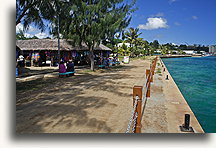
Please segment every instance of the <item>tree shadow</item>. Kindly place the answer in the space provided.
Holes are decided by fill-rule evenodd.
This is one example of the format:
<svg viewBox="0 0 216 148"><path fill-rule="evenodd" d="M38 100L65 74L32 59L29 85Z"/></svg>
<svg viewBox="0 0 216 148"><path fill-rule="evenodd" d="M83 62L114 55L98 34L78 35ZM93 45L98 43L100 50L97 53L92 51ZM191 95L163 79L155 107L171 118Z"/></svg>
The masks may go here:
<svg viewBox="0 0 216 148"><path fill-rule="evenodd" d="M131 97L133 93L121 91L125 88L132 90L132 86L128 86L126 82L118 82L116 81L132 77L125 72L118 74L118 69L113 69L113 70L98 75L93 73L87 73L80 75L76 75L72 77L60 78L51 78L38 80L27 82L21 82L17 83L17 89L16 122L16 133L43 133L48 131L54 133L70 132L74 133L83 132L97 132L110 133L113 129L107 125L106 121L99 117L90 116L88 110L95 112L103 107L111 108L113 109L119 105L119 104L110 103L108 96L98 96L90 94L86 96L86 90L100 91L105 92L114 93L116 97ZM127 66L119 69L126 71L134 67ZM77 127L86 127L83 129L77 129ZM27 89L21 89L25 86ZM36 88L34 89L29 89L30 88Z"/></svg>
<svg viewBox="0 0 216 148"><path fill-rule="evenodd" d="M43 74L55 72L59 71L57 70L59 69L54 69L54 67L53 67L50 69L42 69L42 68L41 66L41 70L39 66L38 69L32 69L29 67L19 67L19 76L18 77L20 78L34 75Z"/></svg>
<svg viewBox="0 0 216 148"><path fill-rule="evenodd" d="M87 96L87 97L76 95L66 94L62 95L58 94L54 96L51 94L47 94L45 95L41 95L37 100L17 106L16 123L16 133L43 133L48 130L51 132L68 132L66 131L74 132L78 132L74 126L79 127L86 126L93 129L93 131L103 132L108 133L113 130L109 127L108 127L105 121L94 118L88 116L88 112L85 110L91 108L95 109L100 108L106 105L106 106L110 107L117 106L116 104L110 103L106 100L108 99L103 97Z"/></svg>

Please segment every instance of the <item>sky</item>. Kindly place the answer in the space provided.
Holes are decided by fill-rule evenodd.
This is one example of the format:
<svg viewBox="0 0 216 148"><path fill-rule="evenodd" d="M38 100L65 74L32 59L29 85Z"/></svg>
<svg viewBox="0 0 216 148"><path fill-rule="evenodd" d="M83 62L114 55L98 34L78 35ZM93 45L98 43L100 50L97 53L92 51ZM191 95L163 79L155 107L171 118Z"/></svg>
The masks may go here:
<svg viewBox="0 0 216 148"><path fill-rule="evenodd" d="M149 41L158 40L161 44L168 43L173 43L178 45L183 44L188 44L193 45L191 44L213 45L215 44L216 30L215 31L216 23L215 0L137 0L136 5L138 9L133 15L132 20L130 24L131 27L139 28L142 33L141 37Z"/></svg>
<svg viewBox="0 0 216 148"><path fill-rule="evenodd" d="M132 19L128 28L130 27L139 28L139 31L143 33L140 36L140 37L150 42L154 40L158 40L160 44L171 43L179 45L182 44L194 45L192 44L210 45L214 45L216 37L216 19L215 4L215 0L137 0L135 7L139 8L132 15ZM50 36L47 30L42 33L31 25L28 32L25 33L26 37L31 37L35 35L40 38L44 38ZM18 24L17 28L22 28L22 24ZM46 25L49 26L48 22Z"/></svg>

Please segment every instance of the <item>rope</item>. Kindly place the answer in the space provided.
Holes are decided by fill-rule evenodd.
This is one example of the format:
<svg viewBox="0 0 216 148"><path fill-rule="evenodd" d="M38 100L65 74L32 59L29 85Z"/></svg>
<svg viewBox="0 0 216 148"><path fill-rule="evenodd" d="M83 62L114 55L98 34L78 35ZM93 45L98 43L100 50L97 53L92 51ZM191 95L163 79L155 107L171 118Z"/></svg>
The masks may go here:
<svg viewBox="0 0 216 148"><path fill-rule="evenodd" d="M142 92L144 92L142 96L142 110L141 121L144 113L144 110L146 105L147 99L146 95L148 90L149 84L150 83L151 83L152 74L153 70L152 72L153 69L151 67L150 72L146 80L145 81L143 86L146 86L144 87L143 87ZM132 123L133 122L132 132L134 133L136 124L137 116L138 118L138 113L136 112L134 116L134 113L136 109L139 98L137 95L135 98L135 101L132 112L131 111L131 115L128 125L126 132L127 133L129 133L131 129ZM155 63L157 59L158 58L155 58ZM149 79L149 83L148 81ZM145 89L145 93L144 91Z"/></svg>
<svg viewBox="0 0 216 148"><path fill-rule="evenodd" d="M136 122L138 115L138 113L136 112L134 117L133 120L134 121L133 124L132 133L136 132L135 131Z"/></svg>
<svg viewBox="0 0 216 148"><path fill-rule="evenodd" d="M132 122L134 119L134 112L135 112L138 101L139 97L137 95L135 98L135 101L131 115L131 117L128 124L128 129L127 127L126 133L129 133L131 128Z"/></svg>

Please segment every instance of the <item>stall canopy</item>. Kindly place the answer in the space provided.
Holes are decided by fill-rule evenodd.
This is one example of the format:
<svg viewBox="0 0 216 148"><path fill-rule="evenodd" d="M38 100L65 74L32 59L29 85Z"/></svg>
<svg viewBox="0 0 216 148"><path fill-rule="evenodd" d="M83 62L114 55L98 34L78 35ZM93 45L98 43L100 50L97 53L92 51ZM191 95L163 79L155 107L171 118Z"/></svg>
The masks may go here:
<svg viewBox="0 0 216 148"><path fill-rule="evenodd" d="M50 50L54 51L58 50L58 40L56 39L32 39L28 40L16 40L16 46L17 46L22 50ZM60 42L60 50L63 51L72 51L74 50L79 51L79 50L83 51L88 50L86 44L82 43L82 46L73 46L73 42L69 40L63 39L61 39ZM94 48L94 50L105 51L109 51L113 50L109 48L102 44L100 44L100 45Z"/></svg>

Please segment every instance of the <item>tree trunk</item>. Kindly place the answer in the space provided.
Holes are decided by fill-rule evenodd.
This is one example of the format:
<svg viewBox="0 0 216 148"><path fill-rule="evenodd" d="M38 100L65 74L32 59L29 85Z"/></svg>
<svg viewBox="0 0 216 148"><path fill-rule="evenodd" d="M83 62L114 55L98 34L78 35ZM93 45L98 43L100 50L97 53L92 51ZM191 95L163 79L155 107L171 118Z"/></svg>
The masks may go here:
<svg viewBox="0 0 216 148"><path fill-rule="evenodd" d="M90 49L90 55L89 53L90 62L91 70L94 71L94 57L93 46L91 46Z"/></svg>

